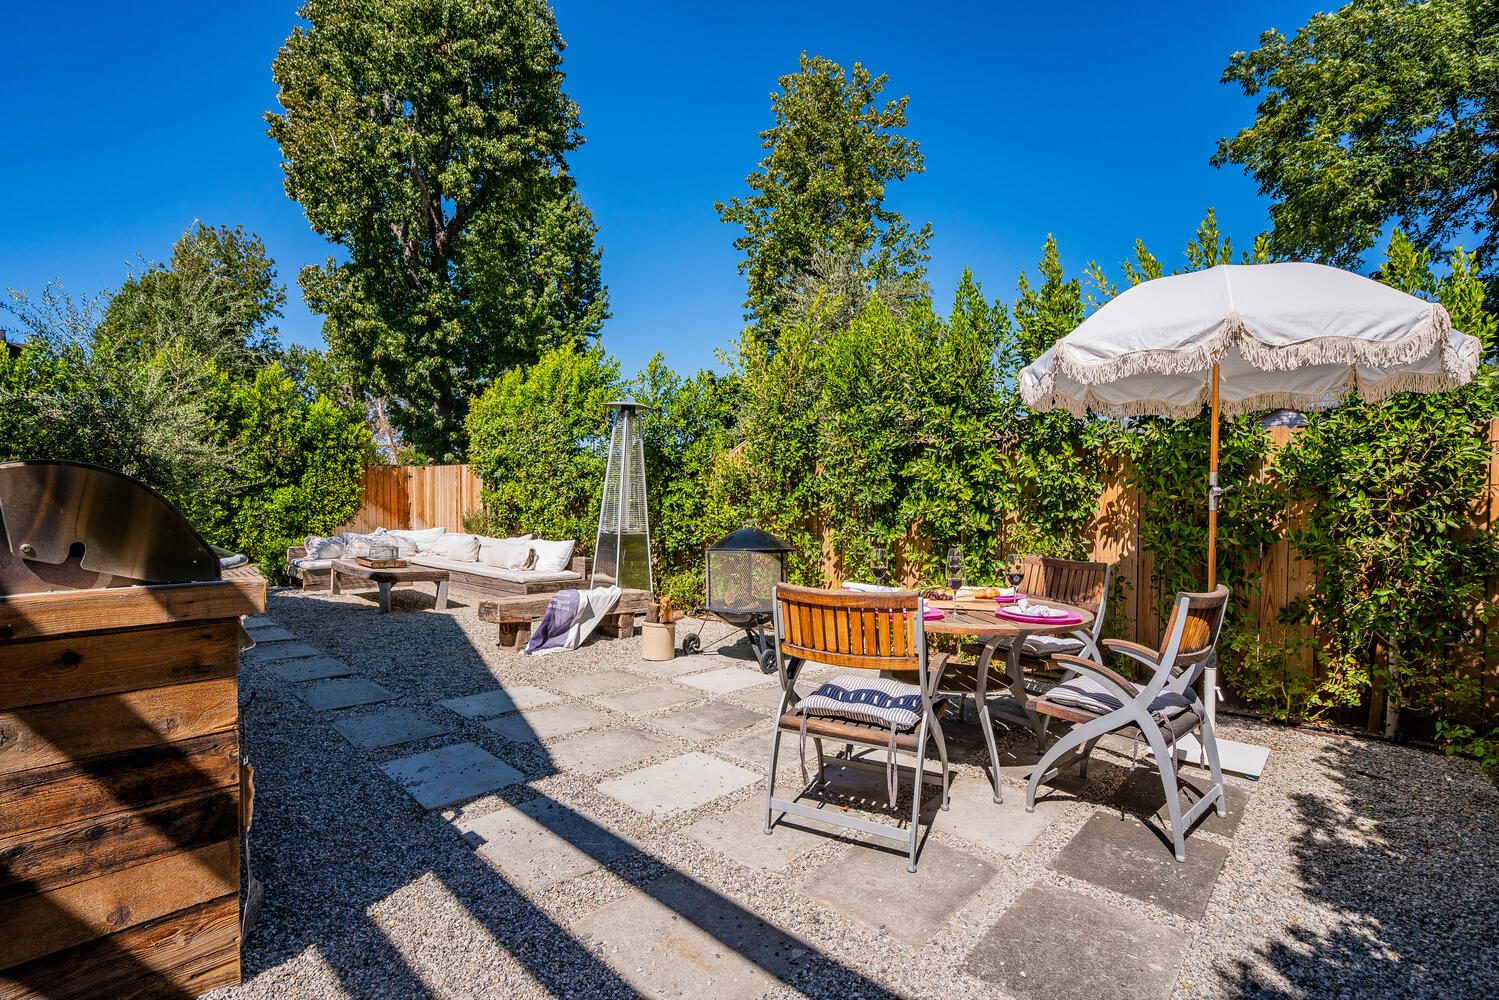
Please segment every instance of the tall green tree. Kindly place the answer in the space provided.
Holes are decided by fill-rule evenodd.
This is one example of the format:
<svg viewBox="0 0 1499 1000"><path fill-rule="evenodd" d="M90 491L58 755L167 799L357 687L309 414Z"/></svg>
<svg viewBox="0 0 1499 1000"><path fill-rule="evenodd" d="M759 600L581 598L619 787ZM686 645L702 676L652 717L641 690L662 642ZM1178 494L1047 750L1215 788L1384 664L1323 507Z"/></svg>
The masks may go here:
<svg viewBox="0 0 1499 1000"><path fill-rule="evenodd" d="M265 116L283 154L287 193L301 203L313 228L343 249L342 258L304 269L299 279L311 308L325 317L325 333L334 353L358 372L373 395L387 400L390 416L409 444L433 459L455 459L465 452L463 423L470 399L510 367L533 360L547 347L585 340L607 319L607 296L599 275L596 229L566 170L566 154L581 143L578 109L562 90L562 37L544 0L307 0L299 13L309 26L295 28L272 65L283 111Z"/></svg>
<svg viewBox="0 0 1499 1000"><path fill-rule="evenodd" d="M285 286L277 282L277 272L260 237L240 226L211 227L199 221L176 241L168 263L150 265L129 277L112 297L92 337L96 344L116 351L146 354L175 341L237 377L247 377L279 352L275 321L286 301Z"/></svg>
<svg viewBox="0 0 1499 1000"><path fill-rule="evenodd" d="M879 103L888 78L855 63L851 75L835 62L802 53L798 72L780 77L780 90L770 96L776 124L759 134L767 154L746 182L752 194L714 205L722 220L745 229L734 245L745 256L738 269L748 278L747 314L768 341L806 281L837 281L828 271L852 271L869 283L923 275L931 225L915 230L901 214L885 206L888 184L924 170L918 144L901 132L906 126L906 97Z"/></svg>
<svg viewBox="0 0 1499 1000"><path fill-rule="evenodd" d="M1492 282L1499 273L1499 6L1491 0L1356 0L1331 13L1317 13L1289 39L1276 30L1265 31L1255 51L1234 53L1222 79L1261 99L1254 124L1220 142L1212 163L1241 165L1272 200L1272 250L1279 256L1317 259L1344 266L1354 265L1396 219L1421 246L1448 248L1470 231L1479 235L1479 268Z"/></svg>

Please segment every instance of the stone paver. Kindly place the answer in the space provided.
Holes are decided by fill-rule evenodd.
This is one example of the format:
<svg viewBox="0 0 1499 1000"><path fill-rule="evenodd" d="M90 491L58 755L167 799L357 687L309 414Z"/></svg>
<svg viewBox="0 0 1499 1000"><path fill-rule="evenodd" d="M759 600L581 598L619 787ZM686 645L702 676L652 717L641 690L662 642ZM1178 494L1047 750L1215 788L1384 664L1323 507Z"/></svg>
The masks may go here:
<svg viewBox="0 0 1499 1000"><path fill-rule="evenodd" d="M338 720L333 723L333 728L352 744L365 749L375 749L447 734L452 730L434 724L403 708L395 708L384 711Z"/></svg>
<svg viewBox="0 0 1499 1000"><path fill-rule="evenodd" d="M759 776L753 772L700 752L693 752L622 776L600 784L598 790L644 813L653 814L668 814L692 809L755 783Z"/></svg>
<svg viewBox="0 0 1499 1000"><path fill-rule="evenodd" d="M703 705L696 705L650 719L650 724L660 728L677 737L692 742L713 739L745 728L764 719L763 715L741 707L725 703L714 702Z"/></svg>
<svg viewBox="0 0 1499 1000"><path fill-rule="evenodd" d="M700 844L716 851L746 868L767 871L784 871L803 855L820 846L834 841L834 835L802 821L799 817L781 816L769 836L762 833L767 813L763 796L755 796L726 813L701 820L686 829L685 835ZM847 836L858 836L849 830Z"/></svg>
<svg viewBox="0 0 1499 1000"><path fill-rule="evenodd" d="M381 768L395 780L425 809L434 810L525 780L519 772L473 743L461 743L435 750L390 761Z"/></svg>
<svg viewBox="0 0 1499 1000"><path fill-rule="evenodd" d="M534 686L519 685L441 701L442 706L466 718L481 719L551 703L560 700L556 694Z"/></svg>
<svg viewBox="0 0 1499 1000"><path fill-rule="evenodd" d="M296 636L287 629L273 625L247 627L247 631L256 643L271 643L294 640Z"/></svg>
<svg viewBox="0 0 1499 1000"><path fill-rule="evenodd" d="M393 693L379 685L361 678L344 678L321 681L296 689L297 697L315 711L325 711L388 701L395 697Z"/></svg>
<svg viewBox="0 0 1499 1000"><path fill-rule="evenodd" d="M807 895L849 918L917 947L922 944L953 918L954 914L993 879L997 870L987 862L945 844L928 840L918 855L919 872L914 876L907 871L907 859L900 845L880 839L879 846L860 845L809 875L803 886Z"/></svg>
<svg viewBox="0 0 1499 1000"><path fill-rule="evenodd" d="M547 686L553 690L574 696L585 697L614 692L626 688L640 686L647 683L646 679L637 674L622 670L606 670L597 672L569 676L546 681Z"/></svg>
<svg viewBox="0 0 1499 1000"><path fill-rule="evenodd" d="M1146 902L1191 919L1201 919L1229 849L1200 837L1187 837L1185 863L1177 863L1171 847L1139 819L1129 816L1122 818L1117 813L1099 812L1089 819L1051 863L1054 870Z"/></svg>
<svg viewBox="0 0 1499 1000"><path fill-rule="evenodd" d="M764 775L769 765L771 732L768 723L762 727L757 727L744 735L728 741L714 748L713 752L727 755L745 763L758 773ZM796 759L796 738L783 738L781 754L778 763L778 773L787 774L800 771ZM787 791L778 786L778 792Z"/></svg>
<svg viewBox="0 0 1499 1000"><path fill-rule="evenodd" d="M244 624L247 629L251 629L257 627L266 626L274 624L272 620L269 616L262 614L247 616L244 620Z"/></svg>
<svg viewBox="0 0 1499 1000"><path fill-rule="evenodd" d="M514 742L526 742L556 738L590 729L601 728L610 722L609 716L588 706L575 704L563 704L522 711L487 721L484 725L499 735Z"/></svg>
<svg viewBox="0 0 1499 1000"><path fill-rule="evenodd" d="M627 728L584 733L563 740L548 749L552 766L556 771L572 771L584 773L599 773L626 767L663 752L677 744L665 737Z"/></svg>
<svg viewBox="0 0 1499 1000"><path fill-rule="evenodd" d="M1153 817L1160 829L1169 831L1169 814L1165 806L1165 792L1158 773L1151 767L1138 768L1117 793L1117 802L1127 811L1137 815ZM1227 817L1219 817L1215 809L1210 809L1194 828L1231 838L1235 834L1251 796L1250 789L1225 781L1225 798L1228 810ZM1195 769L1182 769L1179 788L1181 805L1184 812L1195 804L1210 784L1209 775Z"/></svg>
<svg viewBox="0 0 1499 1000"><path fill-rule="evenodd" d="M954 780L951 787L950 808L936 814L935 829L961 838L977 846L1011 857L1018 856L1035 841L1060 814L1057 804L1038 803L1035 813L1026 813L1024 806L1024 795L1013 788L1006 788L1004 802L998 805L992 801L992 786L980 775L969 774ZM928 787L934 798L940 793L936 785Z"/></svg>
<svg viewBox="0 0 1499 1000"><path fill-rule="evenodd" d="M290 683L298 683L311 680L350 676L357 672L344 661L330 657L321 656L310 658L284 661L270 665L267 670L282 681Z"/></svg>
<svg viewBox="0 0 1499 1000"><path fill-rule="evenodd" d="M323 651L302 643L288 642L278 642L250 648L241 654L243 661L257 663L270 663L286 660L321 656Z"/></svg>
<svg viewBox="0 0 1499 1000"><path fill-rule="evenodd" d="M697 693L673 686L659 685L625 693L602 696L596 700L614 710L633 715L643 715L699 700L701 696Z"/></svg>
<svg viewBox="0 0 1499 1000"><path fill-rule="evenodd" d="M552 886L605 865L633 850L632 844L609 831L591 817L551 799L542 798L455 824L466 839L517 888L529 892Z"/></svg>
<svg viewBox="0 0 1499 1000"><path fill-rule="evenodd" d="M1034 886L1024 891L980 940L968 957L965 971L1025 1000L1051 1000L1058 997L1087 997L1099 1000L1146 1000L1171 996L1187 942L1183 935L1140 916L1070 890L1046 886Z"/></svg>
<svg viewBox="0 0 1499 1000"><path fill-rule="evenodd" d="M574 935L644 997L701 997L716 1000L754 1000L784 982L799 980L807 967L818 960L813 949L736 903L684 876L669 874L581 919L573 928Z"/></svg>
<svg viewBox="0 0 1499 1000"><path fill-rule="evenodd" d="M779 708L782 690L778 682L773 678L773 684L741 689L724 696L738 703L743 704L768 714L773 713Z"/></svg>
<svg viewBox="0 0 1499 1000"><path fill-rule="evenodd" d="M678 682L715 694L725 694L748 688L774 683L776 679L757 670L752 672L739 667L727 667L720 669L683 677Z"/></svg>

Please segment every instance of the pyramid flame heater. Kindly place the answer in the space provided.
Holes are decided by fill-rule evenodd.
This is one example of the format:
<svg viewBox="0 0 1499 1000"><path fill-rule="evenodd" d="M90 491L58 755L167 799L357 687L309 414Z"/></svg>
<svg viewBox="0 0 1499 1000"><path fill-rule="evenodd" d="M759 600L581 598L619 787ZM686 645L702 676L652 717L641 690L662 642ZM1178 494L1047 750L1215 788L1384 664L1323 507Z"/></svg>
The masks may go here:
<svg viewBox="0 0 1499 1000"><path fill-rule="evenodd" d="M654 591L650 546L650 533L645 463L637 410L649 408L633 400L620 400L604 404L613 411L610 420L612 425L590 586L614 585L624 589Z"/></svg>

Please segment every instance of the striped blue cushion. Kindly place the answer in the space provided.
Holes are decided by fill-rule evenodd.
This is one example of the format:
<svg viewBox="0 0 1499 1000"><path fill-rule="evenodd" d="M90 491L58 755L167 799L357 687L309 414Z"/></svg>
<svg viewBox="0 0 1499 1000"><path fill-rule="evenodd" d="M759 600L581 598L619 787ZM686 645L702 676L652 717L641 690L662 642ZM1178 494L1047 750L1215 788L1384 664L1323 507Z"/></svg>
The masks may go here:
<svg viewBox="0 0 1499 1000"><path fill-rule="evenodd" d="M886 726L899 730L911 730L921 721L922 703L920 688L916 685L873 676L837 675L824 683L798 705L798 710L811 715L844 717Z"/></svg>

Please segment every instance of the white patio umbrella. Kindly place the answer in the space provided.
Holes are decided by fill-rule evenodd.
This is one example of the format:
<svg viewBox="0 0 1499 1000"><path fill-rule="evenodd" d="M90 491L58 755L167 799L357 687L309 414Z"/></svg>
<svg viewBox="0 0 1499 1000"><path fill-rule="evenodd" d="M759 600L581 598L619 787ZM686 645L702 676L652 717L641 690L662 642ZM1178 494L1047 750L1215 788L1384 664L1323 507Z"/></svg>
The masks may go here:
<svg viewBox="0 0 1499 1000"><path fill-rule="evenodd" d="M1333 406L1355 391L1372 402L1402 391L1435 392L1459 387L1475 376L1482 351L1478 339L1454 331L1446 309L1351 272L1310 262L1227 266L1147 281L1122 293L1094 313L1019 374L1019 389L1026 404L1035 409L1065 408L1078 415L1191 417L1210 407L1211 421L1208 481L1208 590L1216 586L1219 415L1235 415L1273 409L1314 410ZM1208 670L1204 678L1207 710L1214 712L1216 670Z"/></svg>

